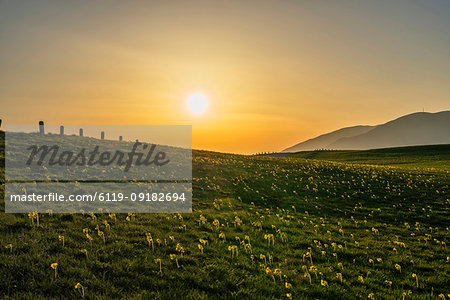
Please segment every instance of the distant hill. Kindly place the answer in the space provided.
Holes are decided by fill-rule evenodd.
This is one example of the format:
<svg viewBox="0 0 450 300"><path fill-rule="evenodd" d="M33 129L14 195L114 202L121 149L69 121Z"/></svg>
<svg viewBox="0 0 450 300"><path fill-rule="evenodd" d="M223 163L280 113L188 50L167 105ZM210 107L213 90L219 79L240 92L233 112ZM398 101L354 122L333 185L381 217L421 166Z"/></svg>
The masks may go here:
<svg viewBox="0 0 450 300"><path fill-rule="evenodd" d="M319 149L350 150L359 150L383 148L422 145L450 144L450 111L441 111L443 112L433 113L420 112L407 115L377 126L358 126L345 128L305 141L282 151L284 152L290 152L307 151Z"/></svg>
<svg viewBox="0 0 450 300"><path fill-rule="evenodd" d="M308 151L320 149L324 148L328 148L329 145L342 138L344 138L359 135L368 132L376 126L354 126L352 127L348 127L344 128L325 134L319 136L300 143L286 149L282 152L289 152Z"/></svg>

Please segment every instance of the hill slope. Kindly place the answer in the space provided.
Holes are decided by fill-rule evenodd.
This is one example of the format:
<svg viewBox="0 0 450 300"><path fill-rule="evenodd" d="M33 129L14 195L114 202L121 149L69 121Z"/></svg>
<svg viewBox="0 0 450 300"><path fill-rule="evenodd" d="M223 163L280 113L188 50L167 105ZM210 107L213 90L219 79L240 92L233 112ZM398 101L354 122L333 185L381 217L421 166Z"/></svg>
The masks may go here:
<svg viewBox="0 0 450 300"><path fill-rule="evenodd" d="M407 115L378 126L370 131L360 135L341 139L328 146L333 149L366 149L396 147L418 145L422 145L445 144L450 143L450 110L437 113L425 113L423 112Z"/></svg>
<svg viewBox="0 0 450 300"><path fill-rule="evenodd" d="M290 152L307 151L319 149L326 148L331 144L339 139L358 135L363 134L375 128L375 126L355 126L349 127L344 128L325 134L319 136L297 144L282 151L285 152Z"/></svg>
<svg viewBox="0 0 450 300"><path fill-rule="evenodd" d="M377 126L358 126L346 128L329 133L296 145L286 149L282 152L293 152L320 149L324 148L338 150L361 150L382 148L423 145L450 144L450 111L441 111L443 112L433 113L420 112L407 115Z"/></svg>

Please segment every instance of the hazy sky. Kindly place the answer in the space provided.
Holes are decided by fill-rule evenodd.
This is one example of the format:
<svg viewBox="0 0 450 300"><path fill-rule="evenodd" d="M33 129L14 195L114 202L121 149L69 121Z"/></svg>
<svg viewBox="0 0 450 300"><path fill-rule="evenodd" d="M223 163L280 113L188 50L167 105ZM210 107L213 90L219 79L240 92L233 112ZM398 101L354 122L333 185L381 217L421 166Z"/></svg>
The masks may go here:
<svg viewBox="0 0 450 300"><path fill-rule="evenodd" d="M432 112L450 109L450 1L229 1L8 1L0 0L0 118L10 124L33 124L43 120L50 124L193 124L193 148L244 153L280 150L307 138L346 126L381 123L402 115L425 109ZM209 98L209 109L205 114L197 116L190 114L186 107L186 99L194 92L201 92Z"/></svg>

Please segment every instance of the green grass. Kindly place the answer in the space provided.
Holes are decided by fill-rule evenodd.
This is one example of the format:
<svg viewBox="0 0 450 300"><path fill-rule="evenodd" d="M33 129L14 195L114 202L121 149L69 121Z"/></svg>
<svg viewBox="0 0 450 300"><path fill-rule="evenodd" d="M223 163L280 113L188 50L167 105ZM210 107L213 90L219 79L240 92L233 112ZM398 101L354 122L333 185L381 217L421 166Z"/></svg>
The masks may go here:
<svg viewBox="0 0 450 300"><path fill-rule="evenodd" d="M387 165L403 167L427 169L437 169L450 171L450 145L427 145L425 146L414 146L393 148L366 150L330 150L308 151L304 151L291 154L290 157L341 162L376 165Z"/></svg>
<svg viewBox="0 0 450 300"><path fill-rule="evenodd" d="M440 293L450 298L450 231L449 175L447 171L428 167L404 168L350 164L291 157L279 159L193 151L194 198L192 214L137 214L126 221L127 215L117 214L115 218L104 214L39 214L39 226L24 214L0 214L0 295L4 298L81 298L80 289L73 288L78 282L84 287L86 299L126 298L131 299L151 298L162 299L257 298L286 299L289 293L293 299L367 299L369 295L375 299L412 299L436 299ZM152 233L154 250L146 239L146 233ZM50 264L58 262L56 280ZM105 243L97 234L96 225L105 235ZM93 239L91 244L82 229L88 229ZM199 238L208 241L201 253ZM234 245L238 250L238 255L233 256L229 250ZM4 190L2 185L1 206L4 210ZM274 237L274 245L267 243L270 235ZM176 254L179 266L169 257ZM183 256L177 249L177 243L184 249ZM162 275L158 263L154 260L161 259ZM64 235L64 247L59 237ZM418 284L412 273L417 274ZM222 232L226 239L218 237ZM342 281L336 276L342 273Z"/></svg>

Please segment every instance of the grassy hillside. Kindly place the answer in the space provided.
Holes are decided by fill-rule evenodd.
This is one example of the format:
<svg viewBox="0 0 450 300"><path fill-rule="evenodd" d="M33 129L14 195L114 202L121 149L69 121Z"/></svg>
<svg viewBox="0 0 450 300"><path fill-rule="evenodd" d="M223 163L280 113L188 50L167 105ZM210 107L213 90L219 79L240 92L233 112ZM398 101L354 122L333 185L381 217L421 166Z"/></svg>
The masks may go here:
<svg viewBox="0 0 450 300"><path fill-rule="evenodd" d="M328 299L437 299L438 295L450 297L449 219L450 209L448 172L381 167L299 159L294 157L280 159L232 155L200 151L193 151L194 197L193 214L147 214L125 215L39 214L39 221L24 214L0 214L0 295L4 298L80 298L95 299L123 298L192 299L225 298ZM0 208L4 211L4 187L2 183ZM57 272L50 266L57 262ZM93 239L87 238L86 231Z"/></svg>
<svg viewBox="0 0 450 300"><path fill-rule="evenodd" d="M342 162L359 164L382 165L389 165L401 167L422 168L428 169L432 168L450 171L450 145L431 145L427 146L416 146L367 150L337 150L333 151L329 150L319 151L305 151L292 154L288 157L331 161L338 162Z"/></svg>

